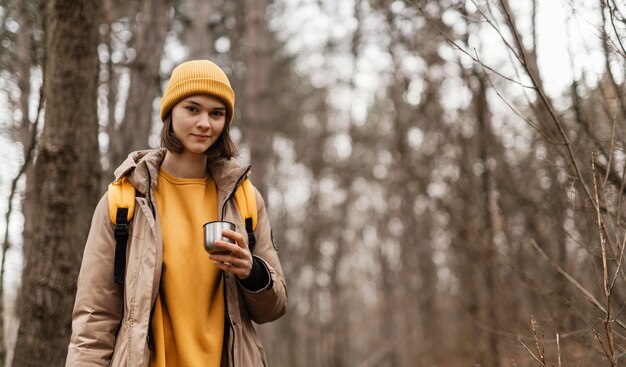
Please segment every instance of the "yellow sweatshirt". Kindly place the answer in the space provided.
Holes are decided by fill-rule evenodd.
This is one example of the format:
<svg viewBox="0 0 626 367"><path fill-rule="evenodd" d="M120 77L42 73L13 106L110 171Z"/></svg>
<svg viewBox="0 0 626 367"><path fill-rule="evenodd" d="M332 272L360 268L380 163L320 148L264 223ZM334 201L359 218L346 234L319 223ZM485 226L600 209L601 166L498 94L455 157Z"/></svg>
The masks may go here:
<svg viewBox="0 0 626 367"><path fill-rule="evenodd" d="M225 309L223 289L220 273L208 256L203 247L203 224L218 219L216 184L209 178L203 179L183 179L174 177L161 170L155 195L163 236L163 267L159 291L151 323L154 341L154 349L151 354L150 367L168 367L219 366L221 359L225 318Z"/></svg>

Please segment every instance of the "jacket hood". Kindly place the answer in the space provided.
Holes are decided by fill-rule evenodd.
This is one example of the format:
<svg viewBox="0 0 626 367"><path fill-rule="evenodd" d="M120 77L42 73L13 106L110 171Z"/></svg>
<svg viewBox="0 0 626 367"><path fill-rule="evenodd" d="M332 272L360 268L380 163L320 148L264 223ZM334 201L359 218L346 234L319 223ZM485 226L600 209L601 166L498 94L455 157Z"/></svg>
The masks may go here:
<svg viewBox="0 0 626 367"><path fill-rule="evenodd" d="M159 170L167 151L165 148L155 149L137 151L130 153L126 159L114 172L116 181L125 176L136 189L136 190L145 195L148 190L148 183L150 183L150 189L155 190L157 185L157 181ZM211 177L215 182L219 191L233 192L241 178L249 173L250 166L242 166L236 159L219 159L208 163L208 170Z"/></svg>

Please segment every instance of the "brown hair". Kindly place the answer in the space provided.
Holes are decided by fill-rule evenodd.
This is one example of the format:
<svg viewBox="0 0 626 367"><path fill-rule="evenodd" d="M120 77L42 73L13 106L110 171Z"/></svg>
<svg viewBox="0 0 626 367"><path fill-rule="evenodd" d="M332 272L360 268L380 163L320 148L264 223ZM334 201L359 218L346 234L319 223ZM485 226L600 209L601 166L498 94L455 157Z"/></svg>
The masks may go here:
<svg viewBox="0 0 626 367"><path fill-rule="evenodd" d="M218 160L216 159L224 158L228 160L238 155L237 149L229 134L229 123L225 123L222 133L216 141L205 152L209 161ZM172 115L170 111L163 121L164 124L161 133L161 146L174 153L182 153L184 149L183 145L176 136L173 130ZM228 117L227 115L226 121L228 121Z"/></svg>

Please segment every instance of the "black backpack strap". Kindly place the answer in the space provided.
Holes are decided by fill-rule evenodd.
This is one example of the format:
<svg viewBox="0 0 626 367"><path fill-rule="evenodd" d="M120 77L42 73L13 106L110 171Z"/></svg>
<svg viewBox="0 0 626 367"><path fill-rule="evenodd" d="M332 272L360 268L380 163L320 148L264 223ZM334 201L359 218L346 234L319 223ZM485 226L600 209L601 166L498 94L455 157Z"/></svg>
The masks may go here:
<svg viewBox="0 0 626 367"><path fill-rule="evenodd" d="M256 239L254 233L253 225L253 221L252 218L246 218L245 221L245 225L248 236L248 246L250 251L252 252L256 244Z"/></svg>
<svg viewBox="0 0 626 367"><path fill-rule="evenodd" d="M114 278L116 283L123 285L124 283L126 263L126 252L129 233L129 228L127 218L128 212L128 208L118 208L116 214L116 223L114 232L116 241L114 269Z"/></svg>

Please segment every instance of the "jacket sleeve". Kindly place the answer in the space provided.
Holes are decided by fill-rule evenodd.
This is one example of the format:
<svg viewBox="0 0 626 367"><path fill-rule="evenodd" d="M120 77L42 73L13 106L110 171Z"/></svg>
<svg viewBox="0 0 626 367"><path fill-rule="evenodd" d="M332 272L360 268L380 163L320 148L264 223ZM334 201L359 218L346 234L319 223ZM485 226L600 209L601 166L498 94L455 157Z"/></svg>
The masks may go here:
<svg viewBox="0 0 626 367"><path fill-rule="evenodd" d="M115 250L116 243L113 232L113 228L108 213L108 201L106 193L98 204L93 217L83 256L81 268L78 279L76 298L72 318L72 332L69 345L66 366L108 366L114 350L116 335L122 316L122 291L121 286L115 283L113 274Z"/></svg>
<svg viewBox="0 0 626 367"><path fill-rule="evenodd" d="M254 255L266 269L269 275L269 282L267 286L258 291L251 291L241 287L247 309L252 320L259 324L276 320L286 312L287 302L287 289L277 251L273 243L271 229L264 201L260 194L255 187L258 215L256 228L254 232L256 240L256 245L254 249Z"/></svg>

